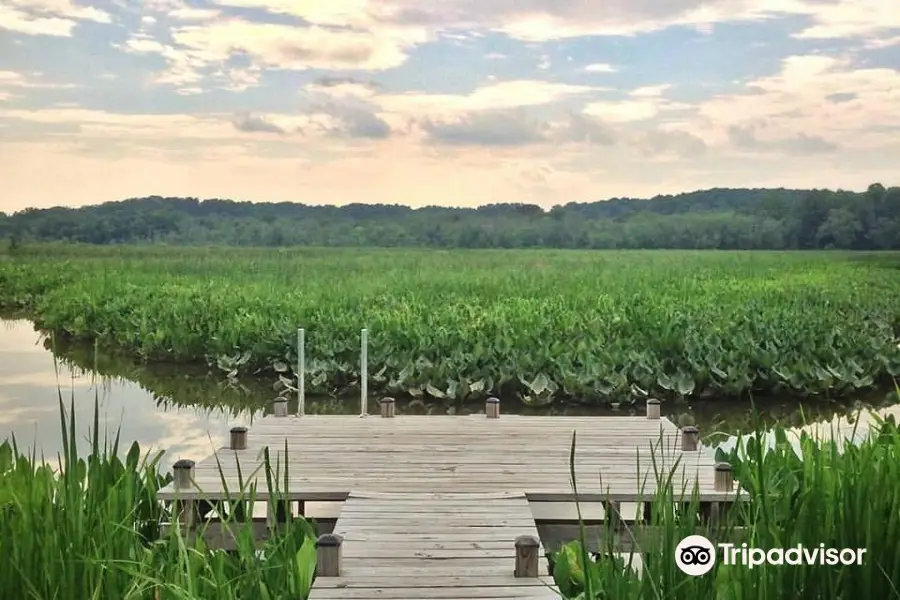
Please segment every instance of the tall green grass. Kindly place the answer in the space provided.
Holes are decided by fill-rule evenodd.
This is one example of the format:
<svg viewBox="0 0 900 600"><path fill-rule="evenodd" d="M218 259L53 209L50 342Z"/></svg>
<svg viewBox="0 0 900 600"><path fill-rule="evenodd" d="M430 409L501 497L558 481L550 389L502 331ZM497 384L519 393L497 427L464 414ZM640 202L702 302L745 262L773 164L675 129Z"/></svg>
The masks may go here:
<svg viewBox="0 0 900 600"><path fill-rule="evenodd" d="M61 394L59 402L63 449L54 467L34 452L22 453L14 437L0 445L0 554L4 563L0 571L0 598L40 600L146 599L161 600L208 600L267 599L302 600L308 596L315 570L315 526L301 518L291 519L260 547L255 546L248 530L239 537L236 552L207 549L201 536L185 536L180 528L172 527L161 535L171 516L157 499L157 492L171 481L171 476L158 474L162 453L142 456L137 442L120 459L118 431L112 440L99 437L99 409L95 403L92 435L86 455L82 455L78 446L73 401L67 413ZM270 492L278 498L278 484L268 459L264 466ZM256 491L250 490L250 512ZM247 490L236 490L243 498Z"/></svg>
<svg viewBox="0 0 900 600"><path fill-rule="evenodd" d="M652 503L661 509L650 524L660 529L660 547L643 555L641 572L624 568L631 557L613 556L611 527L605 526L605 538L596 541L603 551L599 555L588 553L588 540L582 524L580 538L551 555L556 582L565 598L583 600L593 599L628 600L780 600L787 597L806 600L900 599L900 429L892 418L876 422L867 437L859 443L843 443L838 439L821 439L804 432L799 438L799 453L784 429L777 429L773 448L763 448L760 428L739 442L733 451L719 455L733 465L735 476L745 491L746 501L736 505L717 526L702 524L697 517L699 505L695 495L689 508L676 509L672 488L660 485ZM746 527L747 536L736 540L739 547L742 540L752 549L790 548L801 544L807 548L866 548L862 565L794 565L764 566L725 565L720 550L714 570L697 578L680 572L674 560L677 542L701 528L712 541L732 541L736 526ZM574 465L575 436L569 461ZM659 484L669 475L656 472Z"/></svg>

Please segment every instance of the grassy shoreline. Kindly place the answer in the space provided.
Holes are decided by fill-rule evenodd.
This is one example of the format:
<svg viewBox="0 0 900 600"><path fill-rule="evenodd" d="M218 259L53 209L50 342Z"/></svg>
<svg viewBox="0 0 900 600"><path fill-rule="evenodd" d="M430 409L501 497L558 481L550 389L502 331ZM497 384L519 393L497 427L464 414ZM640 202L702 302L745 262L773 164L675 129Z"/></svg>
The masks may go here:
<svg viewBox="0 0 900 600"><path fill-rule="evenodd" d="M100 440L97 404L89 449L85 455L76 443L76 424L72 405L67 413L60 394L59 402L63 448L55 467L34 452L21 453L14 438L0 443L0 542L7 568L0 569L0 598L76 600L114 598L124 600L239 600L247 598L305 600L312 584L316 558L314 525L298 517L287 523L258 549L247 536L240 538L237 551L230 553L206 548L201 538L189 539L177 527L161 534L162 526L173 517L156 498L156 492L171 481L171 475L157 472L162 453L143 456L136 441L122 460L118 435ZM240 491L235 497L253 502L254 492Z"/></svg>

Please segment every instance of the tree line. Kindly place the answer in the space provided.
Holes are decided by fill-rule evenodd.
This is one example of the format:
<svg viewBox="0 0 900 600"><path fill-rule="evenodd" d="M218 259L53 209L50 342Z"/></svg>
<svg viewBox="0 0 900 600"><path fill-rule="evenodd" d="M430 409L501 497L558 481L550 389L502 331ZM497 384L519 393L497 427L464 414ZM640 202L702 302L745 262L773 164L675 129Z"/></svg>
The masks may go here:
<svg viewBox="0 0 900 600"><path fill-rule="evenodd" d="M559 205L548 211L529 204L497 204L474 208L423 207L415 210L407 206L359 203L342 206L313 206L296 203L256 203L217 199L147 197L76 208L27 209L8 215L0 212L0 234L14 244L30 241L63 241L96 244L139 244L271 246L420 246L450 248L586 248L599 249L660 248L683 249L830 249L877 250L900 249L900 187L887 188L875 182L865 192L779 189L713 189L647 199L617 198L596 202Z"/></svg>

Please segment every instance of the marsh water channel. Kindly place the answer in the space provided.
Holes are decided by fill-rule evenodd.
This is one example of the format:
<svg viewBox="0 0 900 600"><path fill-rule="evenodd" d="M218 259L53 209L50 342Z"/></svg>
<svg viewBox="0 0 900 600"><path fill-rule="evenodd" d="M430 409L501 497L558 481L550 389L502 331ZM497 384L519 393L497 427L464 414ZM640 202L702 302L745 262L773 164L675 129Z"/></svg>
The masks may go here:
<svg viewBox="0 0 900 600"><path fill-rule="evenodd" d="M138 440L143 451L165 449L164 469L180 458L201 459L226 444L228 429L235 424L246 424L268 411L275 394L271 381L248 380L229 383L217 369L173 364L143 364L128 356L99 351L88 345L51 343L50 337L38 331L28 320L0 320L0 441L14 435L20 447L36 447L39 456L54 457L61 446L59 404L60 393L67 408L73 400L79 439L86 449L96 399L99 406L101 424L112 436L119 427L124 445ZM860 407L882 414L900 413L895 394L888 389L851 402L813 401L801 406L796 399L755 399L767 426L781 425L799 429L814 426L830 431L834 425L844 432L856 427L847 420L847 415L857 415ZM728 447L734 443L734 434L751 428L750 402L707 401L693 404L663 403L663 414L680 425L696 425L704 438L712 432L720 432L708 444ZM643 403L618 408L578 405L531 407L504 401L501 412L543 415L586 415L623 416L643 414ZM397 414L464 414L483 411L483 404L429 404L415 401L397 404ZM306 398L307 414L359 414L359 397L340 398ZM864 432L870 412L862 412L858 432ZM369 401L369 413L379 411L374 397ZM296 398L288 407L296 411Z"/></svg>

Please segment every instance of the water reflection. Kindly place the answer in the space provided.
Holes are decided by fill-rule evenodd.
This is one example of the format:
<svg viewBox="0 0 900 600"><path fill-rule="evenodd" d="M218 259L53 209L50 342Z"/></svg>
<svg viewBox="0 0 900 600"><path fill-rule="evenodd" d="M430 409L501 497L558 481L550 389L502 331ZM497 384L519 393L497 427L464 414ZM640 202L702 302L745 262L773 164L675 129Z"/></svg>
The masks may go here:
<svg viewBox="0 0 900 600"><path fill-rule="evenodd" d="M0 440L14 435L21 446L35 446L47 456L53 456L60 448L58 392L67 406L74 399L78 429L84 440L88 439L95 399L99 401L101 426L112 433L120 425L122 439L129 444L137 439L143 450L167 450L164 463L169 465L180 457L203 458L225 443L228 429L235 424L252 424L252 419L267 410L276 393L269 381L226 382L216 369L175 364L142 364L127 355L106 350L97 353L92 346L54 341L42 335L27 320L7 320L0 327ZM822 423L835 423L844 436L853 429L846 415L861 407L883 414L900 412L893 394L883 392L871 395L852 406L821 401L800 407L796 399L765 400L756 402L766 428L778 423L799 430L804 423L819 422L818 430L828 429ZM707 402L686 406L663 403L663 413L680 425L696 425L704 435L720 431L709 443L729 449L734 443L733 433L753 429L748 403ZM502 412L543 415L643 415L643 407L624 406L616 410L594 406L570 405L537 408L504 401ZM397 414L466 414L483 412L483 404L424 403L417 401L397 404ZM306 398L307 414L357 414L360 409L358 398ZM379 411L376 401L370 400L369 413ZM865 412L859 436L870 420ZM291 400L290 410L296 410L296 399Z"/></svg>
<svg viewBox="0 0 900 600"><path fill-rule="evenodd" d="M243 417L224 410L187 404L179 406L167 401L143 385L114 374L97 377L90 371L68 361L56 362L52 353L45 348L44 341L27 321L4 322L0 332L0 439L15 437L20 447L36 448L38 453L50 458L61 450L59 407L60 396L67 408L73 402L80 443L85 450L92 422L95 399L98 403L101 440L105 431L112 437L117 427L121 426L121 439L128 444L138 440L143 451L168 449L164 462L170 464L179 458L203 456L210 453L210 448L223 445L230 421Z"/></svg>
<svg viewBox="0 0 900 600"><path fill-rule="evenodd" d="M830 419L820 420L804 425L786 429L785 434L797 454L802 457L800 438L805 434L822 441L835 441L840 450L847 444L858 443L866 439L873 427L881 420L889 420L900 421L900 405L896 404L896 392L887 394L886 406L879 407L867 406L860 406L843 414L835 414ZM736 435L722 436L710 445L727 452L732 450L739 444ZM772 447L775 443L775 433L767 430L761 437L762 447ZM745 441L757 436L750 434L741 435Z"/></svg>

